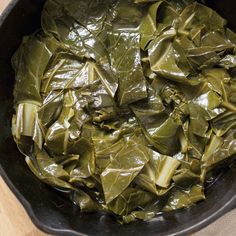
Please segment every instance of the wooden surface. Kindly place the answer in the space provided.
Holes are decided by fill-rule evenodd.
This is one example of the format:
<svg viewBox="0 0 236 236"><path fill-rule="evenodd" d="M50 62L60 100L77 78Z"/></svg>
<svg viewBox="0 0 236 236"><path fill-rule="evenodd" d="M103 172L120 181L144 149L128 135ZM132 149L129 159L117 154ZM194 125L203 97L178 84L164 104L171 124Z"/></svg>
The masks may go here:
<svg viewBox="0 0 236 236"><path fill-rule="evenodd" d="M0 236L48 236L43 233L35 227L29 218L27 214L22 206L3 181L0 176ZM194 235L195 236L236 236L236 209L218 220L214 223ZM8 0L0 0L0 14L5 7L10 1Z"/></svg>
<svg viewBox="0 0 236 236"><path fill-rule="evenodd" d="M33 224L29 218L27 214L21 205L3 181L1 177L0 178L0 236L45 236L47 235L43 233L38 230Z"/></svg>
<svg viewBox="0 0 236 236"><path fill-rule="evenodd" d="M2 11L7 5L10 1L11 0L0 0L0 15Z"/></svg>

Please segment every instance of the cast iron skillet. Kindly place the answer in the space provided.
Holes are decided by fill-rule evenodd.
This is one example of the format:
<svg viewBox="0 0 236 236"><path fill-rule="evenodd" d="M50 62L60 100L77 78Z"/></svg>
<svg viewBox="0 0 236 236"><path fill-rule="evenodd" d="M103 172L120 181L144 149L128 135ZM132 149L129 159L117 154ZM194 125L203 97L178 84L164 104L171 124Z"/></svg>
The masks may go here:
<svg viewBox="0 0 236 236"><path fill-rule="evenodd" d="M15 194L25 208L35 225L45 232L57 235L91 235L96 236L119 235L127 236L134 234L138 236L144 235L148 236L157 235L184 235L192 233L200 229L209 224L230 210L236 208L236 166L233 167L219 178L217 182L207 190L207 200L202 202L190 208L157 216L157 217L149 222L135 222L129 225L119 225L109 215L98 213L80 213L79 209L62 196L57 194L54 190L39 181L28 169L22 157L16 147L11 136L11 119L13 112L13 102L12 93L14 81L14 74L11 67L10 60L12 55L19 45L23 36L32 32L40 25L40 15L44 0L13 0L0 19L0 173L10 188ZM223 16L229 20L229 26L236 31L236 22L234 9L236 9L236 0L209 0L211 6L220 12ZM8 211L14 211L10 205Z"/></svg>

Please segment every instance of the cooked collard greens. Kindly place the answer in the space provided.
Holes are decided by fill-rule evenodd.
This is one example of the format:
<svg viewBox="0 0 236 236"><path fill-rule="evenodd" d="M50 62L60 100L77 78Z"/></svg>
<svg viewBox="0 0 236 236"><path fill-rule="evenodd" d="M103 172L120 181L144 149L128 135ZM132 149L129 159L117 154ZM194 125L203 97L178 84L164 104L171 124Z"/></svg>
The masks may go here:
<svg viewBox="0 0 236 236"><path fill-rule="evenodd" d="M113 214L119 222L128 223L137 219L149 220L158 213L186 207L205 199L204 189L214 170L223 164L230 165L236 152L236 34L226 27L226 21L214 11L201 3L189 0L47 0L42 13L41 28L31 35L25 37L11 60L16 76L14 95L16 112L12 120L12 130L15 141L32 172L42 181L58 190L69 192L71 201L78 205L83 212L103 211Z"/></svg>

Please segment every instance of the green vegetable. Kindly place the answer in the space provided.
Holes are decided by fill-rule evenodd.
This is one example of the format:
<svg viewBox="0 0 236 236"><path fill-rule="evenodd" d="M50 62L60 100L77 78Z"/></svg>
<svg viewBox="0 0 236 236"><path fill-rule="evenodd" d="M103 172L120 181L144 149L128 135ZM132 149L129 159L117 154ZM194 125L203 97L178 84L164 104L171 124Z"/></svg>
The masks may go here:
<svg viewBox="0 0 236 236"><path fill-rule="evenodd" d="M133 32L129 30L128 32L123 31L122 33L119 33L112 31L109 36L110 44L110 48L111 54L110 52L111 64L112 70L116 73L119 80L118 97L118 101L120 106L132 103L147 97L146 84L142 69L141 62L140 48L139 47L140 37L138 33Z"/></svg>
<svg viewBox="0 0 236 236"><path fill-rule="evenodd" d="M176 189L169 198L166 205L163 209L163 211L170 211L179 209L184 207L188 207L197 202L205 199L202 186L198 185L196 185L186 190L182 190L177 188Z"/></svg>
<svg viewBox="0 0 236 236"><path fill-rule="evenodd" d="M40 93L41 81L43 77L46 68L50 60L57 48L58 44L56 40L51 36L46 36L42 33L36 33L32 35L24 37L21 45L15 54L12 59L12 64L15 69L16 73L16 81L14 91L15 104L27 102L33 102L34 104L41 105L42 99Z"/></svg>
<svg viewBox="0 0 236 236"><path fill-rule="evenodd" d="M112 200L118 196L126 189L148 161L148 153L145 147L143 147L138 143L133 143L132 141L128 141L126 145L121 149L102 173L101 178L103 188L106 201L107 204L111 202Z"/></svg>
<svg viewBox="0 0 236 236"><path fill-rule="evenodd" d="M206 6L192 0L47 0L42 13L42 29L31 35L25 37L12 59L12 65L15 71L14 105L15 113L12 119L12 134L17 145L32 172L43 182L67 194L70 200L85 212L104 211L114 214L120 223L129 223L135 220L149 220L162 212L188 207L206 198L204 192L205 184L213 170L232 163L236 152L236 82L235 78L236 56L236 34L226 27L226 21L214 11Z"/></svg>

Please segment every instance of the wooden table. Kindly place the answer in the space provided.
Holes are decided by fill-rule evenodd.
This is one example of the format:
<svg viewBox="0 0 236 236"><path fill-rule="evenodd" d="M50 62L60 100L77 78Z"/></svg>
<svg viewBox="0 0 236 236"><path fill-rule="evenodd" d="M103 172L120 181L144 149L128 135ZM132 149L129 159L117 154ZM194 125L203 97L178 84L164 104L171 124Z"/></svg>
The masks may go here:
<svg viewBox="0 0 236 236"><path fill-rule="evenodd" d="M0 0L0 14L2 11L7 5L10 1L11 0Z"/></svg>
<svg viewBox="0 0 236 236"><path fill-rule="evenodd" d="M3 181L0 176L0 236L48 236L36 228L33 224L22 206ZM236 236L236 210L226 215L215 222L206 228L193 235L195 236ZM2 11L11 0L0 0L0 15Z"/></svg>
<svg viewBox="0 0 236 236"><path fill-rule="evenodd" d="M43 233L38 230L33 224L22 206L18 201L16 198L3 181L1 177L0 179L0 236L45 236L47 235Z"/></svg>

